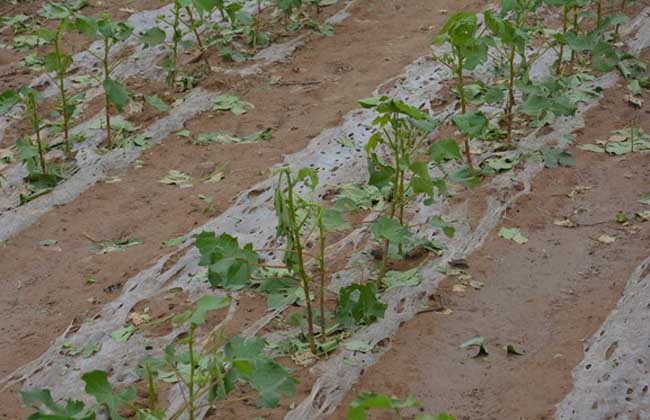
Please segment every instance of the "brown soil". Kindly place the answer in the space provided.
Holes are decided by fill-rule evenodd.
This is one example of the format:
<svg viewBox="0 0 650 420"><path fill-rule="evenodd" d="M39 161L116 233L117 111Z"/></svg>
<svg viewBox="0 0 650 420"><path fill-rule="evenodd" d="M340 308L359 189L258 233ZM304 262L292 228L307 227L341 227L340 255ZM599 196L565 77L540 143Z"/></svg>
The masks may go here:
<svg viewBox="0 0 650 420"><path fill-rule="evenodd" d="M369 96L377 85L400 72L402 68L417 57L427 53L432 25L437 28L446 18L438 9L454 9L471 4L474 9L482 8L483 2L462 3L445 1L432 8L427 0L407 2L372 0L354 7L349 18L336 29L336 37L327 38L315 37L288 62L274 66L269 75L231 83L242 98L257 105L256 109L238 118L226 113L208 113L187 123L186 128L196 134L223 128L241 136L268 127L274 128L274 139L267 143L252 145L224 145L197 146L174 136L143 154L144 167L115 173L122 181L96 185L73 202L51 211L32 226L9 240L7 247L0 251L0 273L12 273L0 283L0 307L5 315L0 330L0 377L39 356L78 314L91 313L94 305L109 302L115 295L103 291L108 286L122 283L169 251L160 247L161 242L181 235L227 208L237 194L266 177L271 166L281 161L283 155L300 149L323 129L339 123L346 112L355 108L357 99ZM121 253L96 255L93 241L120 238L141 238L145 243ZM180 170L194 177L194 188L183 190L157 182L171 169ZM20 412L15 391L0 395L0 418L15 418ZM226 179L216 185L199 182L207 169L222 165L226 168ZM273 87L268 82L271 75L294 81L315 80L320 84L306 87L285 86ZM44 239L57 239L57 247L43 247L37 243ZM221 83L218 74L205 81L206 86L217 86ZM212 197L214 202L207 204L198 198L202 194ZM93 275L98 282L87 286L86 279Z"/></svg>
<svg viewBox="0 0 650 420"><path fill-rule="evenodd" d="M572 387L571 369L583 358L583 347L617 303L631 271L648 255L650 224L634 220L627 227L611 221L619 210L631 216L644 208L638 201L650 181L646 153L615 157L586 152L573 148L578 160L575 168L544 170L534 182L533 193L520 200L507 214L502 226L519 226L530 241L522 246L499 238L495 232L480 250L466 260L474 280L484 283L482 289L459 293L451 290L458 280L449 277L442 283L436 301L452 313L424 312L403 326L378 364L369 369L332 418L344 420L348 403L360 391L383 392L403 398L412 392L430 413L447 411L459 419L483 420L502 419L553 419L554 407ZM606 92L601 106L590 111L585 129L578 133L577 143L589 143L609 137L609 132L633 124L634 110L624 102L625 86L621 85ZM489 357L473 358L475 351L460 350L459 345L475 335L485 336ZM556 226L553 222L570 216L580 227L573 229ZM638 112L644 130L650 129L647 108ZM522 356L507 356L502 346L512 343ZM615 243L607 245L597 240L604 233L616 238ZM590 187L582 192L568 196L579 187ZM377 414L373 419L393 418Z"/></svg>

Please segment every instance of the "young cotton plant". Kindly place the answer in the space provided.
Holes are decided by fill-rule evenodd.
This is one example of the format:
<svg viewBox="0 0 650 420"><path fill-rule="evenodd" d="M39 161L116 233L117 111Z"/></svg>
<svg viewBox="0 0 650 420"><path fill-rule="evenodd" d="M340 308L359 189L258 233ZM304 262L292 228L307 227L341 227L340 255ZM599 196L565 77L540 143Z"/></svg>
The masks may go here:
<svg viewBox="0 0 650 420"><path fill-rule="evenodd" d="M342 211L335 208L326 209L322 205L299 194L298 189L303 185L313 191L318 184L318 178L314 169L304 168L295 174L288 168L283 168L278 173L278 185L275 192L274 205L278 221L277 236L286 240L286 247L255 250L251 244L241 247L236 238L226 234L217 236L211 232L204 232L197 236L196 245L201 253L201 265L208 267L208 280L212 286L232 290L238 290L251 286L253 281L263 284L260 288L262 292L283 294L296 281L302 286L302 295L299 300L305 305L307 314L307 338L313 355L318 355L311 288L312 280L309 264L315 265L320 285L320 334L321 344L325 341L326 322L325 303L325 286L327 275L325 248L328 234L333 231L349 227L344 219ZM283 253L283 265L273 265L262 263L259 253L263 251L279 251ZM314 255L308 253L305 244L314 236L318 246L318 253ZM297 297L292 289L294 299L274 297L273 307L277 307L277 300L294 303ZM269 286L269 282L277 286Z"/></svg>
<svg viewBox="0 0 650 420"><path fill-rule="evenodd" d="M478 20L476 14L469 12L460 12L450 17L439 33L431 39L435 45L448 44L452 51L439 57L434 54L434 58L448 68L455 77L457 93L460 103L460 113L464 115L467 111L468 96L465 88L466 84L465 70L470 71L488 59L489 39L478 34ZM465 156L471 171L473 166L470 148L470 138L465 135Z"/></svg>
<svg viewBox="0 0 650 420"><path fill-rule="evenodd" d="M369 227L374 236L382 245L382 261L381 268L376 280L379 287L388 268L391 246L396 246L400 255L404 253L404 248L414 242L412 233L406 221L405 208L418 196L425 197L424 204L432 204L437 194L446 194L446 183L444 178L432 177L429 171L429 164L421 149L437 125L437 121L415 108L399 100L387 96L360 100L361 107L375 110L379 114L374 121L375 131L369 139L365 147L368 159L369 185L375 187L384 193L384 197L389 204L388 213L380 217ZM460 155L457 145L452 141L453 145L446 143L447 148L440 148L434 145L431 153L436 155L434 164L442 163L447 159L457 159Z"/></svg>
<svg viewBox="0 0 650 420"><path fill-rule="evenodd" d="M52 79L58 90L59 96L59 110L62 116L62 120L64 141L64 151L67 157L71 157L70 124L77 105L80 99L80 95L69 96L66 91L65 77L73 63L72 55L65 53L65 47L63 43L63 34L68 31L72 30L74 27L72 20L73 12L64 5L53 3L48 3L41 9L40 14L49 19L59 21L55 29L51 30L44 28L40 31L42 37L53 43L54 47L54 51L45 56L43 68Z"/></svg>
<svg viewBox="0 0 650 420"><path fill-rule="evenodd" d="M132 26L125 22L112 21L108 15L104 14L99 19L87 16L77 15L75 21L75 26L78 31L91 40L100 39L103 47L100 54L91 49L86 50L91 54L101 63L102 72L101 77L90 75L103 86L105 99L105 121L107 137L107 145L109 149L113 148L113 142L111 126L111 106L115 106L120 113L130 101L130 95L122 83L111 77L116 68L121 64L122 60L113 61L111 54L112 49L119 43L124 41L130 37L134 30Z"/></svg>
<svg viewBox="0 0 650 420"><path fill-rule="evenodd" d="M69 400L59 403L54 401L49 390L35 390L22 393L24 406L37 411L28 418L35 420L55 419L60 420L94 420L99 412L104 412L111 420L122 420L123 410L129 410L140 420L177 420L183 418L194 420L202 409L210 408L217 409L227 403L241 400L241 398L229 400L229 396L239 383L246 384L256 391L261 400L260 405L264 407L276 407L281 397L292 397L295 393L295 387L298 382L287 369L280 365L265 353L267 344L264 339L256 337L246 338L235 336L228 340L222 330L210 334L202 346L198 346L197 331L205 324L209 313L227 307L230 303L229 298L206 295L197 300L195 307L174 317L174 322L185 326L187 334L165 348L162 357L145 359L137 373L145 379L147 396L145 404L136 400L136 388L132 386L118 391L110 384L107 372L97 370L84 373L81 378L85 385L85 392L96 401L88 407L81 401ZM158 393L163 383L179 385L183 396L183 401L180 407L174 411L157 406L160 399Z"/></svg>
<svg viewBox="0 0 650 420"><path fill-rule="evenodd" d="M496 41L493 46L506 66L506 80L505 87L507 95L504 107L504 118L506 122L508 142L512 142L513 116L516 102L515 95L517 77L527 78L528 66L527 49L529 42L528 28L526 26L526 17L538 8L542 1L535 0L502 1L502 8L498 15L486 10L484 14L484 20L487 27ZM518 56L520 60L519 67L516 62Z"/></svg>

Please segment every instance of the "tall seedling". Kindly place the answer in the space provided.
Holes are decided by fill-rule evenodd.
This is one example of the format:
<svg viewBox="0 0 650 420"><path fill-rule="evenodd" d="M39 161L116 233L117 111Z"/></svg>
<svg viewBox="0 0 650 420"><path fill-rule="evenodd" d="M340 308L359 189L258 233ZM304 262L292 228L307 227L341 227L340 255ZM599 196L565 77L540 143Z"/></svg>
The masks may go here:
<svg viewBox="0 0 650 420"><path fill-rule="evenodd" d="M69 135L70 123L76 107L76 101L74 97L69 97L66 92L65 77L73 62L72 56L65 53L62 37L65 32L72 29L73 25L70 19L72 15L70 10L63 5L50 3L44 6L40 13L48 19L56 19L60 21L53 32L45 28L40 31L40 36L53 43L54 47L54 51L45 56L44 70L49 74L54 74L53 81L57 88L59 93L60 109L63 121L64 149L66 156L70 157L72 153Z"/></svg>
<svg viewBox="0 0 650 420"><path fill-rule="evenodd" d="M113 61L111 55L112 49L120 42L124 41L130 37L133 32L133 28L125 22L117 22L111 21L109 15L103 15L99 20L95 18L79 15L76 19L75 25L78 31L91 39L100 38L103 47L100 55L91 49L86 50L90 53L101 63L102 71L101 77L94 77L98 82L102 84L105 94L105 121L107 136L107 147L112 149L113 145L111 127L111 105L115 106L120 113L130 101L130 95L123 85L118 81L110 77L122 60Z"/></svg>
<svg viewBox="0 0 650 420"><path fill-rule="evenodd" d="M361 107L373 109L380 114L372 123L377 128L366 145L365 150L368 157L369 183L383 191L386 198L390 203L388 215L379 218L370 228L376 239L382 242L382 264L377 280L379 286L387 270L391 244L397 246L400 254L412 238L405 220L405 207L418 195L426 195L426 204L432 204L437 188L438 192L446 191L444 179L430 177L428 163L418 156L418 151L437 126L437 122L426 114L403 102L389 97L367 99L360 101ZM381 152L385 152L385 159L380 156Z"/></svg>
<svg viewBox="0 0 650 420"><path fill-rule="evenodd" d="M314 335L313 315L312 311L310 285L311 280L307 272L305 264L306 256L302 237L303 231L308 225L312 216L310 211L311 205L296 193L297 185L305 180L307 185L314 189L317 183L315 172L310 169L303 169L295 177L289 168L284 168L279 173L278 183L275 193L274 205L278 220L277 231L278 236L287 239L287 251L284 255L284 262L288 269L297 274L301 282L305 296L308 328L308 337L311 353L316 354L316 347Z"/></svg>
<svg viewBox="0 0 650 420"><path fill-rule="evenodd" d="M496 15L489 11L484 13L484 18L486 25L496 39L495 49L506 64L507 71L506 78L506 101L504 107L504 118L506 122L508 142L512 142L513 112L515 104L515 83L518 73L527 79L527 63L526 50L529 40L525 24L528 13L535 10L540 2L536 0L517 0L513 2L506 1L502 2L502 8L500 14ZM518 56L520 60L520 67L515 63Z"/></svg>
<svg viewBox="0 0 650 420"><path fill-rule="evenodd" d="M434 58L450 69L456 79L456 85L460 102L460 112L465 115L467 108L467 98L465 88L465 70L472 70L487 59L488 47L486 38L478 35L478 22L475 14L468 12L459 12L450 18L440 31L439 35L433 37L433 43L437 45L446 43L450 46L451 52L439 57L434 54ZM465 144L465 156L470 169L474 169L470 151L470 139L466 136L464 140Z"/></svg>

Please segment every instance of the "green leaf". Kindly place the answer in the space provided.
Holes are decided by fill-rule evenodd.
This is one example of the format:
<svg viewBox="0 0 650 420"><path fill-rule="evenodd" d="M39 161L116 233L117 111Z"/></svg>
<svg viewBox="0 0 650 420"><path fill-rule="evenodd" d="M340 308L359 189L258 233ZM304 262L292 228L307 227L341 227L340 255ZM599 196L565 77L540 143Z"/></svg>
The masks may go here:
<svg viewBox="0 0 650 420"><path fill-rule="evenodd" d="M276 277L268 280L263 280L258 290L259 292L267 295L267 309L270 311L277 310L291 305L304 303L305 299L305 294L299 282L291 278L288 270L268 270L270 275ZM279 277L287 277L285 278L277 278Z"/></svg>
<svg viewBox="0 0 650 420"><path fill-rule="evenodd" d="M11 90L5 90L0 96L0 115L4 116L16 105L17 105L20 100L19 96L15 91Z"/></svg>
<svg viewBox="0 0 650 420"><path fill-rule="evenodd" d="M596 153L605 153L605 149L600 146L593 144L582 144L577 146L579 149Z"/></svg>
<svg viewBox="0 0 650 420"><path fill-rule="evenodd" d="M639 202L646 205L650 205L650 192L647 192L643 194L640 199Z"/></svg>
<svg viewBox="0 0 650 420"><path fill-rule="evenodd" d="M162 242L161 247L166 248L173 247L177 247L181 245L185 242L187 238L184 236L181 236Z"/></svg>
<svg viewBox="0 0 650 420"><path fill-rule="evenodd" d="M471 138L482 138L487 129L489 124L487 119L483 113L479 111L471 112L463 114L457 114L452 117L452 122L462 133Z"/></svg>
<svg viewBox="0 0 650 420"><path fill-rule="evenodd" d="M402 401L396 398L384 394L372 392L361 392L349 405L347 416L347 420L367 420L367 411L372 409L385 410L394 410L408 408L418 408L422 406L412 394L406 400Z"/></svg>
<svg viewBox="0 0 650 420"><path fill-rule="evenodd" d="M385 285L387 290L400 287L410 287L419 285L421 283L422 279L419 273L419 268L415 268L407 271L388 271L382 279L382 283Z"/></svg>
<svg viewBox="0 0 650 420"><path fill-rule="evenodd" d="M262 407L277 407L279 400L282 396L291 397L295 395L296 385L300 382L292 377L290 371L277 363L269 359L264 359L255 363L255 368L253 372L247 379L250 385L260 394Z"/></svg>
<svg viewBox="0 0 650 420"><path fill-rule="evenodd" d="M180 171L176 170L170 170L165 177L162 178L159 182L166 185L173 185L177 186L182 189L189 188L193 186L191 178L186 174Z"/></svg>
<svg viewBox="0 0 650 420"><path fill-rule="evenodd" d="M547 146L545 146L540 149L544 159L545 168L571 167L575 166L575 159L573 155L567 151L558 148L556 149L552 149Z"/></svg>
<svg viewBox="0 0 650 420"><path fill-rule="evenodd" d="M430 156L431 160L439 165L449 160L453 160L462 161L463 157L460 149L458 145L454 139L443 139L437 141L430 146L427 152Z"/></svg>
<svg viewBox="0 0 650 420"><path fill-rule="evenodd" d="M227 360L233 364L233 368L229 373L229 381L243 380L248 383L259 393L262 400L261 405L265 407L276 407L281 396L290 397L295 395L295 387L299 382L291 376L290 372L264 354L264 349L267 343L263 338L257 337L244 338L239 336L234 336L224 348L224 354Z"/></svg>
<svg viewBox="0 0 650 420"><path fill-rule="evenodd" d="M152 27L143 33L140 38L141 42L147 47L151 47L165 42L166 38L166 32L161 29L157 27Z"/></svg>
<svg viewBox="0 0 650 420"><path fill-rule="evenodd" d="M157 96L155 95L151 96L145 95L144 97L146 102L157 110L161 112L166 112L169 108L170 107Z"/></svg>
<svg viewBox="0 0 650 420"><path fill-rule="evenodd" d="M374 347L369 342L361 340L356 340L352 339L347 341L346 341L344 346L347 350L355 352L367 353L372 351Z"/></svg>
<svg viewBox="0 0 650 420"><path fill-rule="evenodd" d="M233 114L238 116L243 114L255 108L253 104L240 100L236 95L230 94L222 94L213 99L214 107L213 105L213 110L220 111L226 111L230 110Z"/></svg>
<svg viewBox="0 0 650 420"><path fill-rule="evenodd" d="M29 417L29 420L95 420L95 414L93 410L86 408L84 403L80 401L70 400L66 400L64 405L55 403L51 395L50 390L46 389L38 389L30 391L25 391L21 392L23 403L26 407L37 410L36 412Z"/></svg>
<svg viewBox="0 0 650 420"><path fill-rule="evenodd" d="M42 16L48 19L54 20L65 19L70 17L71 13L69 9L62 4L54 3L46 3L41 9L38 13Z"/></svg>
<svg viewBox="0 0 650 420"><path fill-rule="evenodd" d="M195 309L190 317L189 321L192 326L199 326L205 323L207 313L216 310L230 306L230 298L226 296L220 296L204 295L197 301Z"/></svg>
<svg viewBox="0 0 650 420"><path fill-rule="evenodd" d="M331 232L349 229L352 227L349 222L345 219L345 214L344 212L334 208L328 208L323 211L322 218L324 228L326 232Z"/></svg>
<svg viewBox="0 0 650 420"><path fill-rule="evenodd" d="M344 207L348 205L353 209L370 210L380 211L384 205L384 198L380 190L376 187L371 185L346 184L342 186L338 196L338 200Z"/></svg>
<svg viewBox="0 0 650 420"><path fill-rule="evenodd" d="M412 235L408 227L401 225L398 220L386 216L382 216L370 226L370 230L377 241L382 241L387 240L394 244L406 244Z"/></svg>
<svg viewBox="0 0 650 420"><path fill-rule="evenodd" d="M127 326L114 331L110 334L113 339L118 342L127 342L131 336L135 333L136 329L136 327L130 324Z"/></svg>
<svg viewBox="0 0 650 420"><path fill-rule="evenodd" d="M58 242L57 240L53 239L45 239L47 240L43 240L39 241L39 245L46 247L48 247L56 245Z"/></svg>
<svg viewBox="0 0 650 420"><path fill-rule="evenodd" d="M256 265L259 258L258 254L253 250L252 244L247 244L243 248L239 246L237 239L227 234L222 234L218 237L212 232L203 232L197 236L196 245L201 254L201 258L200 265L208 266L208 280L213 287L221 287L228 290L238 290L247 287L250 283L250 278L256 270Z"/></svg>
<svg viewBox="0 0 650 420"><path fill-rule="evenodd" d="M377 299L375 286L372 282L364 285L355 284L341 289L339 293L339 300L335 314L335 319L346 328L356 327L362 325L368 325L383 317L387 305L382 303Z"/></svg>
<svg viewBox="0 0 650 420"><path fill-rule="evenodd" d="M527 238L520 232L519 228L508 228L502 227L499 231L498 236L504 239L511 240L519 244L524 244L528 242L528 238Z"/></svg>
<svg viewBox="0 0 650 420"><path fill-rule="evenodd" d="M463 349L474 348L478 348L478 353L472 357L474 358L487 356L488 353L485 347L485 341L484 337L480 336L474 336L460 345L459 348Z"/></svg>
<svg viewBox="0 0 650 420"><path fill-rule="evenodd" d="M440 216L434 216L429 219L429 223L434 227L441 229L446 236L450 238L454 236L456 229L448 223Z"/></svg>
<svg viewBox="0 0 650 420"><path fill-rule="evenodd" d="M131 387L123 391L118 392L114 391L108 380L106 372L97 370L82 374L82 380L86 383L85 392L96 398L98 404L106 408L111 420L124 420L118 413L118 409L129 404L135 400L136 395L135 388Z"/></svg>
<svg viewBox="0 0 650 420"><path fill-rule="evenodd" d="M504 350L506 351L506 355L518 355L516 356L524 355L516 349L514 345L510 344L508 344L504 346Z"/></svg>
<svg viewBox="0 0 650 420"><path fill-rule="evenodd" d="M602 72L607 72L611 71L615 69L619 61L619 57L616 51L613 46L606 42L602 42L595 47L592 52L592 67L596 70Z"/></svg>
<svg viewBox="0 0 650 420"><path fill-rule="evenodd" d="M105 93L112 104L116 106L116 107L121 113L130 100L130 97L128 92L121 83L110 78L108 78L103 81L103 86Z"/></svg>

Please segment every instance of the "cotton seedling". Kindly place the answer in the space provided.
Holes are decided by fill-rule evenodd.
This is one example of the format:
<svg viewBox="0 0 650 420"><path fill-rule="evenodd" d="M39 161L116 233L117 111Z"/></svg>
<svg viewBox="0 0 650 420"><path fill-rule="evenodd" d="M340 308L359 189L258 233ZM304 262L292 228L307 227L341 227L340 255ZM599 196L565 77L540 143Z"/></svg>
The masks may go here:
<svg viewBox="0 0 650 420"><path fill-rule="evenodd" d="M41 32L42 36L51 41L54 46L54 51L45 56L44 63L44 69L48 74L54 74L53 81L57 87L59 95L60 109L63 121L64 149L66 156L70 157L72 153L71 148L70 134L69 133L71 120L74 114L79 97L75 96L71 97L67 94L65 78L73 62L72 56L66 53L62 38L64 33L73 29L72 13L68 8L63 5L53 3L49 3L44 6L40 13L45 17L49 19L54 19L59 21L54 31L43 28Z"/></svg>
<svg viewBox="0 0 650 420"><path fill-rule="evenodd" d="M387 97L360 100L361 107L375 110L378 114L373 123L375 130L364 148L368 157L369 184L383 192L390 206L387 214L380 217L371 227L372 234L382 245L382 262L380 271L377 277L378 288L387 269L391 244L398 247L399 254L403 254L403 248L412 241L412 234L406 222L405 208L416 196L424 196L426 204L432 204L437 194L445 193L447 187L444 179L430 176L428 162L420 159L420 150L437 125L437 121L415 108L399 100ZM441 156L436 156L439 162L455 158L453 146L435 151ZM454 142L455 151L459 152L457 147ZM382 153L387 156L382 159Z"/></svg>
<svg viewBox="0 0 650 420"><path fill-rule="evenodd" d="M4 116L8 116L13 108L18 104L22 105L26 113L34 136L36 140L36 151L32 152L34 148L31 141L28 138L18 142L18 147L22 150L21 154L28 167L29 172L32 173L40 169L40 174L47 174L48 170L45 157L46 147L43 137L44 122L39 111L39 105L43 99L41 94L37 91L28 87L23 87L18 92L11 90L7 90L0 95L0 115Z"/></svg>
<svg viewBox="0 0 650 420"><path fill-rule="evenodd" d="M113 61L111 54L112 49L119 43L129 38L133 32L133 27L125 22L112 21L108 15L104 14L98 19L93 17L77 15L75 21L75 28L85 36L93 40L99 38L103 47L100 54L88 48L88 51L101 63L102 73L101 77L92 76L103 86L105 99L104 103L105 113L105 122L107 137L107 146L110 149L114 147L111 126L111 107L114 106L119 112L123 111L125 106L130 102L130 95L122 83L111 77L116 68L121 64L121 60Z"/></svg>
<svg viewBox="0 0 650 420"><path fill-rule="evenodd" d="M448 68L456 78L456 86L459 98L461 114L465 114L467 110L467 97L465 87L465 70L472 70L487 60L488 46L488 38L478 35L478 22L476 14L468 12L459 12L451 17L442 28L439 34L433 37L433 44L449 44L451 52L439 57L434 54L434 58ZM474 169L470 149L469 137L465 135L465 156L470 169Z"/></svg>
<svg viewBox="0 0 650 420"><path fill-rule="evenodd" d="M186 335L164 349L162 357L145 359L137 373L145 377L147 397L145 408L136 399L136 389L132 386L120 391L112 387L107 372L96 370L84 373L81 378L85 385L85 393L96 401L87 407L82 401L68 400L61 403L54 402L49 390L41 389L23 392L22 397L26 407L36 411L30 418L38 419L55 418L63 420L93 420L101 409L113 420L123 419L120 414L123 409L131 410L138 419L154 420L186 418L192 420L197 419L201 408L217 408L222 404L230 402L227 398L238 382L247 384L261 396L260 405L264 407L276 407L280 398L294 396L297 382L290 372L265 354L266 340L257 337L247 338L235 336L228 340L223 330L214 331L199 347L197 336L198 329L205 324L209 313L230 306L230 298L204 295L196 303L194 308L174 316L173 323L187 331ZM174 411L157 407L162 381L182 385L183 404Z"/></svg>
<svg viewBox="0 0 650 420"><path fill-rule="evenodd" d="M496 40L494 48L505 62L507 67L506 80L506 89L507 95L504 107L504 117L506 121L508 142L512 142L513 116L515 101L515 83L517 76L527 77L527 69L528 63L526 55L526 51L529 41L528 31L525 25L528 14L532 12L539 6L540 2L536 0L517 0L514 5L510 2L504 2L508 7L502 8L498 16L489 11L484 13L484 18L486 25ZM520 57L521 68L517 68L516 57Z"/></svg>

